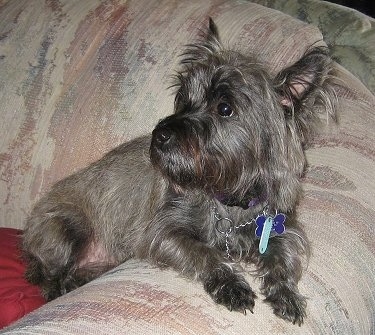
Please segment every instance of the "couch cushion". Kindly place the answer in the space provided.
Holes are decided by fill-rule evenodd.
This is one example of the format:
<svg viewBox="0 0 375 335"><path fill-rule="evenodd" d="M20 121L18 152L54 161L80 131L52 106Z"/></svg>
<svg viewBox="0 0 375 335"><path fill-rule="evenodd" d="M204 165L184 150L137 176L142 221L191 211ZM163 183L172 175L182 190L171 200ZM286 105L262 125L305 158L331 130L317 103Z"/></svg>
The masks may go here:
<svg viewBox="0 0 375 335"><path fill-rule="evenodd" d="M322 38L317 29L275 11L242 0L180 1L141 0L137 1L84 1L62 0L58 2L9 0L2 5L0 13L1 41L1 113L5 121L0 126L11 132L3 132L1 191L1 215L12 219L3 221L19 227L32 202L54 181L95 159L120 142L151 130L159 118L172 112L174 95L166 89L183 44L191 42L197 36L197 28L206 22L209 14L217 22L225 43L246 52L254 51L275 71L300 57L308 47ZM340 103L338 128L317 137L308 153L309 165L304 182L306 195L299 209L299 216L313 245L313 256L300 284L301 292L308 297L308 317L301 328L288 324L274 316L270 308L262 301L257 279L250 282L258 294L254 316L231 313L213 303L199 284L184 279L172 271L162 271L136 261L128 262L97 280L38 309L6 330L7 334L41 333L52 334L281 334L355 334L368 335L374 332L375 299L374 188L375 155L374 120L375 99L367 89L343 69L339 67L341 86L336 88Z"/></svg>
<svg viewBox="0 0 375 335"><path fill-rule="evenodd" d="M374 95L375 92L375 19L365 15L359 12L332 2L326 1L306 0L302 1L296 0L253 0L253 2L282 11L294 17L319 27L324 37L325 42L327 43L335 60L361 80ZM339 3L351 3L346 1L336 1ZM357 3L370 3L370 0Z"/></svg>

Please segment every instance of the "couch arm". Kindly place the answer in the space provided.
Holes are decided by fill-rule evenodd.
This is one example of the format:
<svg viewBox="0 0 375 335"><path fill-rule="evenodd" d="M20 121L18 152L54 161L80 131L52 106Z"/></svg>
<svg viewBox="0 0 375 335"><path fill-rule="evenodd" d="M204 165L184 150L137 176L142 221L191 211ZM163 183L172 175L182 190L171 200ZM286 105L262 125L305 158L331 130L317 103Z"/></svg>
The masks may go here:
<svg viewBox="0 0 375 335"><path fill-rule="evenodd" d="M2 138L0 193L2 222L7 222L14 227L22 227L22 222L33 201L55 181L92 161L120 142L150 131L159 118L171 113L173 106L173 95L166 90L169 75L173 74L182 45L191 42L196 36L198 22L206 22L208 14L214 17L226 43L244 52L254 52L275 71L296 60L313 44L322 38L317 29L276 11L242 0L180 1L141 0L137 1L33 1L7 0L0 7L1 48L0 67ZM339 68L341 84L336 87L339 100L339 126L335 130L318 136L307 153L309 164L304 181L305 196L299 208L299 217L312 243L313 255L300 284L301 293L308 297L307 319L302 327L291 325L275 317L260 295L258 282L249 276L250 283L258 294L254 315L235 313L213 303L199 284L182 278L172 271L162 271L135 260L124 264L92 282L38 309L4 330L4 334L267 334L343 334L368 335L374 333L375 317L375 245L374 241L375 191L375 97L344 69Z"/></svg>
<svg viewBox="0 0 375 335"><path fill-rule="evenodd" d="M308 306L308 316L302 328L288 323L274 316L271 309L262 301L260 293L253 314L244 315L236 312L230 312L224 307L215 304L199 284L180 277L174 272L168 270L162 271L142 262L130 261L109 272L100 278L82 287L43 306L4 330L4 334L143 334L234 334L299 334L303 335L330 334L356 334L370 335L373 324L373 315L371 309L374 280L364 261L357 256L357 263L352 262L356 255L345 259L346 250L334 255L338 245L333 241L332 248L323 245L322 252L327 254L322 258L314 257L310 267L300 284L301 291L309 297ZM250 284L259 293L259 282L248 276ZM355 239L348 242L355 244L359 241ZM319 251L315 253L321 256Z"/></svg>

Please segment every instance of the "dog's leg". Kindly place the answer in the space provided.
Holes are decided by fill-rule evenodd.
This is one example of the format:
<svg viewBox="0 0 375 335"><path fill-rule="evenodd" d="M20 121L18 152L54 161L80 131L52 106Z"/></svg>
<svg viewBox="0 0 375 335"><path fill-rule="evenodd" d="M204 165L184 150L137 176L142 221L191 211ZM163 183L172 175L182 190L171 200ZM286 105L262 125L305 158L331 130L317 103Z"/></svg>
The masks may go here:
<svg viewBox="0 0 375 335"><path fill-rule="evenodd" d="M206 291L207 291L216 303L224 305L230 310L234 310L242 312L245 314L247 309L253 313L253 309L255 304L255 300L256 296L243 276L238 273L239 271L230 264L226 263L222 263L214 269L205 272L201 277Z"/></svg>
<svg viewBox="0 0 375 335"><path fill-rule="evenodd" d="M205 289L216 303L224 305L229 309L246 313L246 309L253 311L255 295L243 276L239 273L239 269L224 260L218 251L214 248L210 248L205 244L179 232L179 236L176 234L166 236L160 241L155 241L151 254L152 259L159 264L170 266L187 277L202 281Z"/></svg>
<svg viewBox="0 0 375 335"><path fill-rule="evenodd" d="M246 309L253 311L255 295L243 276L240 273L240 268L230 262L226 261L222 253L214 246L210 246L207 242L204 230L199 230L194 222L198 222L205 216L198 213L200 208L194 208L194 212L185 211L181 208L175 212L173 211L163 210L160 218L153 221L144 235L141 248L136 248L143 253L136 256L150 259L159 266L171 267L186 277L201 281L205 289L213 299L216 302L225 306L230 310L234 310L246 313ZM177 221L172 221L172 217Z"/></svg>
<svg viewBox="0 0 375 335"><path fill-rule="evenodd" d="M22 250L27 266L25 276L28 281L41 287L42 293L47 300L51 300L82 285L104 271L102 267L95 266L91 268L87 267L79 267L82 255L89 244L90 234L85 216L76 209L73 205L51 204L46 201L45 203L41 202L35 209L27 222L23 236Z"/></svg>
<svg viewBox="0 0 375 335"><path fill-rule="evenodd" d="M275 314L284 319L301 325L306 314L305 310L306 306L306 298L299 293L298 286L298 282L302 274L302 261L304 256L308 253L307 248L307 241L302 231L296 228L290 228L282 235L271 238L266 253L258 256L258 268L259 274L262 279L262 292L266 297L265 301L269 303L273 308Z"/></svg>

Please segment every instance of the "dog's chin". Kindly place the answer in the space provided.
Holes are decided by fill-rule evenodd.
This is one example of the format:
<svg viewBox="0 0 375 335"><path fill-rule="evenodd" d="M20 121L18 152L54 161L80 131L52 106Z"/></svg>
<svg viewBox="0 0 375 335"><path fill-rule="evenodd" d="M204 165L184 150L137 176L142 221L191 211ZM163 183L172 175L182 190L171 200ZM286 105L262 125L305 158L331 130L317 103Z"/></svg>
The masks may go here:
<svg viewBox="0 0 375 335"><path fill-rule="evenodd" d="M150 157L153 167L160 172L163 177L168 183L172 191L177 194L185 194L190 191L201 191L209 195L221 195L235 199L242 199L249 191L253 192L252 172L248 171L249 177L247 178L248 182L243 182L244 178L244 169L237 166L233 166L228 170L221 166L219 161L205 161L203 165L198 150L192 153L182 149L177 145L160 148L153 137L150 149Z"/></svg>
<svg viewBox="0 0 375 335"><path fill-rule="evenodd" d="M247 190L241 190L235 189L229 185L217 184L201 175L199 176L195 175L183 170L176 171L171 170L169 164L164 161L165 157L156 155L151 155L152 159L151 160L154 168L158 170L169 185L171 191L176 195L183 196L191 192L201 192L213 197L222 196L226 198L241 199Z"/></svg>
<svg viewBox="0 0 375 335"><path fill-rule="evenodd" d="M157 148L151 147L150 156L151 162L154 168L160 172L163 177L168 183L174 193L179 194L185 194L187 191L197 187L198 183L195 177L190 168L181 168L181 164L178 164L176 160L176 156L163 153ZM186 166L190 166L187 163Z"/></svg>

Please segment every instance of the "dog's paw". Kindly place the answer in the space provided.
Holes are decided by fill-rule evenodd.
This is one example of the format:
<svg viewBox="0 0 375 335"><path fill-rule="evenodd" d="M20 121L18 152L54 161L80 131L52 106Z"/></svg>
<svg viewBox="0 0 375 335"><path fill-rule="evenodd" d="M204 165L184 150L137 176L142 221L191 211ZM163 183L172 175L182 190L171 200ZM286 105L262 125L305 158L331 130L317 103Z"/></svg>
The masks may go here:
<svg viewBox="0 0 375 335"><path fill-rule="evenodd" d="M306 316L306 298L297 292L288 288L284 288L279 290L273 294L266 297L265 301L271 305L273 309L274 314L285 320L301 326Z"/></svg>
<svg viewBox="0 0 375 335"><path fill-rule="evenodd" d="M211 274L205 282L205 288L216 303L226 306L231 311L238 311L246 314L246 310L250 310L252 314L253 312L256 296L249 285L241 275L234 273L230 270L221 269Z"/></svg>
<svg viewBox="0 0 375 335"><path fill-rule="evenodd" d="M231 311L233 310L242 312L246 315L246 310L250 310L252 314L254 308L256 296L248 284L244 281L237 280L239 281L227 282L222 284L216 291L212 296L215 302L225 306Z"/></svg>

